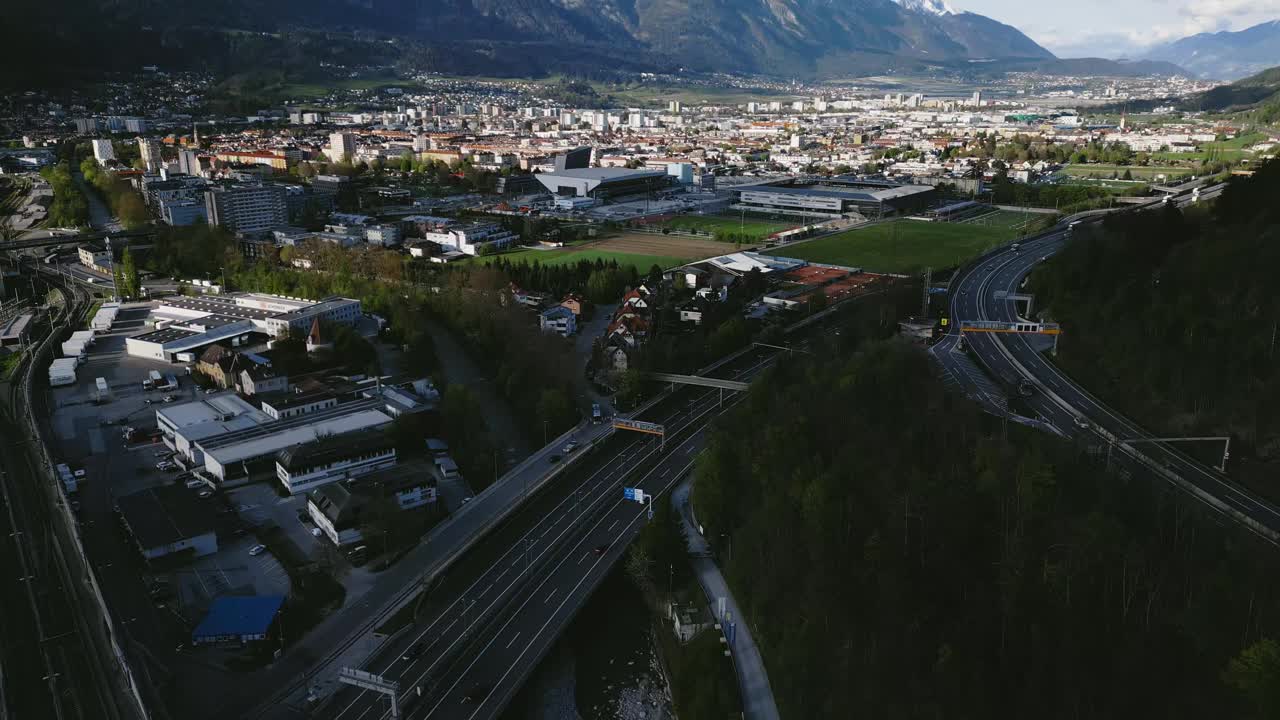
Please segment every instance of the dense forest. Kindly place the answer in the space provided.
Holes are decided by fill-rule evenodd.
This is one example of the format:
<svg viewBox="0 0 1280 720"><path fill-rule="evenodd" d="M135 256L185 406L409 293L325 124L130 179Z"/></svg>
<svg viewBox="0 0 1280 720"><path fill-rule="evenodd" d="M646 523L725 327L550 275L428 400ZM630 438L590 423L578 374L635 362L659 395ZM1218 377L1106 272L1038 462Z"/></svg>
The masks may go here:
<svg viewBox="0 0 1280 720"><path fill-rule="evenodd" d="M1064 326L1058 362L1083 385L1151 429L1177 435L1232 435L1231 475L1275 500L1280 500L1273 478L1280 456L1280 378L1276 363L1280 328L1280 288L1273 277L1280 258L1280 163L1271 161L1250 178L1236 178L1216 203L1111 218L1099 228L1079 228L1075 240L1031 277L1038 304ZM1220 458L1221 444L1202 447L1205 458Z"/></svg>
<svg viewBox="0 0 1280 720"><path fill-rule="evenodd" d="M754 385L746 401L718 426L696 470L692 504L710 539L730 535L717 549L766 661L783 718L909 717L1016 718L1275 717L1280 710L1280 651L1268 638L1280 631L1280 577L1276 549L1221 521L1190 500L1139 478L1124 482L1076 449L1055 438L989 417L936 380L926 353L900 340L874 340L892 325L884 322L845 332L826 351L786 360Z"/></svg>

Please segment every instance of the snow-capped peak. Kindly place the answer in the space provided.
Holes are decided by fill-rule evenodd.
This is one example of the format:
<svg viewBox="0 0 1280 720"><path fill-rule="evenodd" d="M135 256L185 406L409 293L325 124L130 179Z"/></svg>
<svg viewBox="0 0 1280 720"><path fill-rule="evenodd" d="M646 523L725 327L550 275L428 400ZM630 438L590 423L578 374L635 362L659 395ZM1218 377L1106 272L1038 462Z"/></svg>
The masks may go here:
<svg viewBox="0 0 1280 720"><path fill-rule="evenodd" d="M905 9L916 12L941 16L958 14L958 12L943 0L893 0L898 4Z"/></svg>

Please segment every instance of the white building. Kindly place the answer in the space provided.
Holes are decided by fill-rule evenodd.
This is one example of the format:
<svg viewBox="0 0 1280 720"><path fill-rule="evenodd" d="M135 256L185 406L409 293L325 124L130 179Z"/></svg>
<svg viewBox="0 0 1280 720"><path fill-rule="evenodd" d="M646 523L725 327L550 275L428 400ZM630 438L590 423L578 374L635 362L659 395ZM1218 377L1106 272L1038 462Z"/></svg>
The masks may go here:
<svg viewBox="0 0 1280 720"><path fill-rule="evenodd" d="M111 140L107 139L93 139L91 143L95 160L101 165L105 165L106 162L115 159L114 148Z"/></svg>
<svg viewBox="0 0 1280 720"><path fill-rule="evenodd" d="M466 225L456 225L440 230L425 233L425 239L441 246L444 250L460 252L470 255L480 255L482 248L502 249L516 243L518 239L516 234L495 223L474 223Z"/></svg>
<svg viewBox="0 0 1280 720"><path fill-rule="evenodd" d="M330 144L328 150L328 155L333 162L337 162L354 157L356 153L356 135L349 133L343 133L339 132L330 134Z"/></svg>
<svg viewBox="0 0 1280 720"><path fill-rule="evenodd" d="M395 466L397 457L392 438L386 433L375 430L350 433L336 437L327 437L280 450L276 457L276 477L290 495L307 492L330 483L350 479Z"/></svg>

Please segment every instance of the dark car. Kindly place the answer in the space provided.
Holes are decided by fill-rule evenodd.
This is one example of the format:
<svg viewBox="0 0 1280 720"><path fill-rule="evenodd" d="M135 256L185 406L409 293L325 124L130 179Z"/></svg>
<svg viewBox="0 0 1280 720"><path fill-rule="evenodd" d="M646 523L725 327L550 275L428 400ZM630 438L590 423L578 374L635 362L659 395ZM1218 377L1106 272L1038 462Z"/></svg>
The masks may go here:
<svg viewBox="0 0 1280 720"><path fill-rule="evenodd" d="M468 704L473 704L483 701L488 695L491 688L485 685L477 685L462 697L462 702Z"/></svg>
<svg viewBox="0 0 1280 720"><path fill-rule="evenodd" d="M595 547L593 552L597 555L603 555L609 548L611 544L607 543Z"/></svg>
<svg viewBox="0 0 1280 720"><path fill-rule="evenodd" d="M548 459L550 463L554 464L560 462L563 456L560 455L554 454L550 455Z"/></svg>
<svg viewBox="0 0 1280 720"><path fill-rule="evenodd" d="M417 642L409 647L402 656L402 661L411 661L420 657L425 650L425 646L421 642Z"/></svg>

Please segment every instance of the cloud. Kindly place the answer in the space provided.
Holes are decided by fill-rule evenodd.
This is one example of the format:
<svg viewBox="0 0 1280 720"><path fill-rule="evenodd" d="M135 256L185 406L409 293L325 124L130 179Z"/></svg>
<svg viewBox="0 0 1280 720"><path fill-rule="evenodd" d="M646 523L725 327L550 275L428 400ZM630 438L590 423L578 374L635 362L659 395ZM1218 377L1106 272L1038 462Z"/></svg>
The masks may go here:
<svg viewBox="0 0 1280 720"><path fill-rule="evenodd" d="M1148 16L1150 23L1138 28L1117 29L1115 23L1105 30L1080 29L1072 31L1053 26L1039 26L1030 24L1022 29L1039 43L1061 57L1083 57L1090 56L1115 58L1139 56L1153 46L1203 32L1238 31L1259 23L1280 19L1280 0L1169 0L1161 3L1161 11Z"/></svg>

